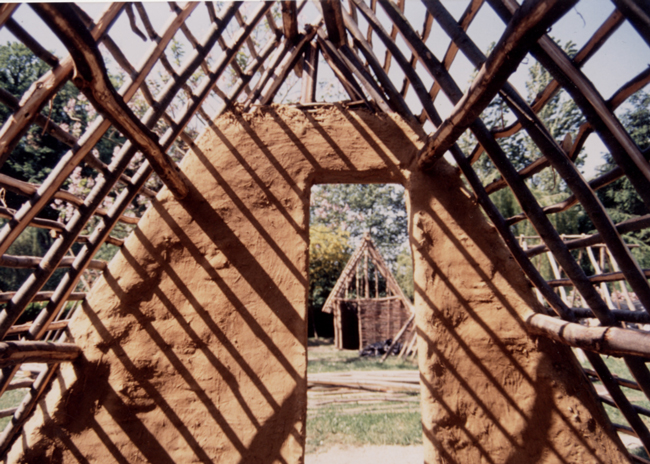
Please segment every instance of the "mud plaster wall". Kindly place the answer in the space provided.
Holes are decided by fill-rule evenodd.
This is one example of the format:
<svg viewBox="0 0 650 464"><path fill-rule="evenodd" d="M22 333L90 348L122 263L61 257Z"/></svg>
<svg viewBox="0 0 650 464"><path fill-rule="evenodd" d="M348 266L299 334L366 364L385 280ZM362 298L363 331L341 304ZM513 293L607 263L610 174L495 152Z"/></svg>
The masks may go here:
<svg viewBox="0 0 650 464"><path fill-rule="evenodd" d="M70 328L72 339L84 349L84 359L62 367L51 389L11 451L9 461L160 463L222 462L227 463L299 463L303 458L306 406L306 325L309 190L317 182L395 182L407 185L411 203L411 236L416 258L417 315L423 383L423 414L426 462L625 462L605 427L599 407L586 393L588 386L565 350L544 342L537 346L527 338L520 321L535 299L496 236L463 191L457 173L443 163L431 178L409 171L421 141L401 120L333 107L310 113L288 108L265 109L253 115L220 117L200 138L183 163L182 170L194 186L188 199L178 202L163 190L87 299Z"/></svg>

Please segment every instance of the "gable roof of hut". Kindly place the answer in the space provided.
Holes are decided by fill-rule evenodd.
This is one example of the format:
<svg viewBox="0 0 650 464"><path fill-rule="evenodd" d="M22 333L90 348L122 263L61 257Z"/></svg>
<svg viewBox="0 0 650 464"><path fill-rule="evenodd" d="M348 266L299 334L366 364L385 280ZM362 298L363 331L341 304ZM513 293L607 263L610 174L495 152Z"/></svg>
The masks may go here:
<svg viewBox="0 0 650 464"><path fill-rule="evenodd" d="M332 313L337 298L345 298L345 292L351 282L355 277L357 267L363 257L367 256L386 281L386 285L388 290L403 301L404 305L413 313L413 305L403 292L389 268L386 264L371 238L369 234L365 233L359 246L351 256L321 310L326 313Z"/></svg>

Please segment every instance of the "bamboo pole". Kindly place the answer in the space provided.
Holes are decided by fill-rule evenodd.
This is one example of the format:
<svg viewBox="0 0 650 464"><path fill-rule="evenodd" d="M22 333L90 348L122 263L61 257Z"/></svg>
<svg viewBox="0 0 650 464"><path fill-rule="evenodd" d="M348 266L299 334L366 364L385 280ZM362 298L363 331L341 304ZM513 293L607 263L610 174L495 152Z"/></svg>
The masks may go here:
<svg viewBox="0 0 650 464"><path fill-rule="evenodd" d="M650 333L616 327L587 327L579 324L567 322L560 319L542 314L534 314L525 319L529 334L542 335L567 345L602 354L617 356L639 356L643 358L650 358Z"/></svg>

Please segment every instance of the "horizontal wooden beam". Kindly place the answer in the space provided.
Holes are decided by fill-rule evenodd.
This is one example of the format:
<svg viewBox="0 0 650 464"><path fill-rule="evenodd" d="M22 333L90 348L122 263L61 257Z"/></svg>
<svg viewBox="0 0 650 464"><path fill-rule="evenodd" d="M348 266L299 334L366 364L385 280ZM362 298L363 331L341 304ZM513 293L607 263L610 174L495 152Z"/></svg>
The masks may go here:
<svg viewBox="0 0 650 464"><path fill-rule="evenodd" d="M43 302L48 301L51 299L55 292L47 291L42 292L37 292L31 302ZM12 300L15 296L17 292L4 292L0 294L0 303L6 303ZM86 298L86 293L82 292L72 292L68 298L69 301L80 301Z"/></svg>
<svg viewBox="0 0 650 464"><path fill-rule="evenodd" d="M74 74L72 80L98 111L102 112L113 125L139 147L163 182L178 200L185 198L190 191L180 174L180 170L165 153L158 141L156 135L137 118L112 85L96 42L70 5L58 3L59 4L33 4L32 7L63 43L67 47L74 62Z"/></svg>
<svg viewBox="0 0 650 464"><path fill-rule="evenodd" d="M622 378L612 373L612 377L619 385L639 391L642 391L638 384L634 381L628 379ZM597 372L591 369L587 368L583 368L583 370L587 376L598 380L598 376Z"/></svg>
<svg viewBox="0 0 650 464"><path fill-rule="evenodd" d="M621 234L646 228L650 228L650 214L627 220L616 225L616 229L620 235ZM586 247L600 243L604 241L601 235L599 233L566 242L565 244L569 250ZM532 257L549 250L546 244L542 244L529 249L525 252L528 257Z"/></svg>
<svg viewBox="0 0 650 464"><path fill-rule="evenodd" d="M614 316L618 321L642 324L650 324L650 315L647 311L624 310L617 310L610 310ZM591 309L587 308L572 308L571 310L577 319L584 318L594 318L596 317Z"/></svg>
<svg viewBox="0 0 650 464"><path fill-rule="evenodd" d="M592 283L597 284L595 283L609 282L622 281L627 280L623 272L613 272L611 273L607 273L591 276L587 279ZM571 279L557 279L548 281L548 284L553 287L562 286L573 286L574 284ZM650 278L650 269L643 269L642 272L646 278Z"/></svg>
<svg viewBox="0 0 650 464"><path fill-rule="evenodd" d="M14 334L18 334L27 332L33 326L32 322L13 326L7 331L7 335ZM67 327L70 321L66 319L52 322L47 326L46 331L50 331L63 329Z"/></svg>
<svg viewBox="0 0 650 464"><path fill-rule="evenodd" d="M606 355L621 356L639 356L645 358L650 358L650 333L615 327L588 327L575 323L569 322L553 317L541 314L533 314L525 320L528 332L533 335L540 335L570 346Z"/></svg>
<svg viewBox="0 0 650 464"><path fill-rule="evenodd" d="M70 343L55 343L39 341L29 342L14 341L10 342L0 342L0 367L2 368L22 363L51 363L56 362L71 361L77 358L82 352L81 348L74 344Z"/></svg>
<svg viewBox="0 0 650 464"><path fill-rule="evenodd" d="M40 257L5 255L0 256L0 266L14 268L35 268L39 266L43 259ZM104 270L107 268L107 262L100 260L92 260L88 266L89 269ZM58 265L59 268L71 267L75 258L71 257L66 257L61 260Z"/></svg>
<svg viewBox="0 0 650 464"><path fill-rule="evenodd" d="M4 188L18 194L30 197L36 194L40 185L36 184L31 184L27 182L21 181L4 174L0 174L0 187ZM53 198L65 201L76 207L80 207L84 205L84 200L65 190L58 190L53 196ZM121 223L136 224L139 222L139 218L131 216L126 216L122 215L120 218ZM107 209L99 207L95 210L95 214L102 216L107 216Z"/></svg>
<svg viewBox="0 0 650 464"><path fill-rule="evenodd" d="M467 92L456 105L452 113L433 134L429 136L420 153L418 165L424 169L428 169L447 152L460 136L476 119L487 106L515 70L530 48L546 31L546 30L575 4L575 0L564 1L558 0L528 0L516 12L501 38L475 78Z"/></svg>

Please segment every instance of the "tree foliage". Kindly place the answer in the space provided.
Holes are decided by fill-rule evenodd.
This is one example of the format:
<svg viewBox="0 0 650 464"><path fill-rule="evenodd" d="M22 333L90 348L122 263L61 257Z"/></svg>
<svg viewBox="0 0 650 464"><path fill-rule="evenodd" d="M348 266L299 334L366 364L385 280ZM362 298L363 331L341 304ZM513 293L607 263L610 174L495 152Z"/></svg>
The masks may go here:
<svg viewBox="0 0 650 464"><path fill-rule="evenodd" d="M648 209L629 180L625 177L599 190L598 197L615 223L648 214ZM628 101L628 105L620 116L620 120L640 149L644 151L647 159L650 149L650 93L641 91L633 95ZM637 245L632 251L641 266L645 268L650 267L650 230L647 229L631 233L625 235L626 242ZM600 166L598 170L602 174L609 171L615 164L611 154L605 154L605 164Z"/></svg>
<svg viewBox="0 0 650 464"><path fill-rule="evenodd" d="M309 303L312 308L321 309L352 253L349 243L350 233L340 229L332 229L322 224L314 224L310 230L309 267L310 280Z"/></svg>
<svg viewBox="0 0 650 464"><path fill-rule="evenodd" d="M404 189L400 186L389 184L331 184L317 186L312 189L311 214L311 225L324 225L334 230L338 229L349 232L352 246L359 244L364 232L369 232L371 237L386 261L392 265L396 262L397 257L408 241L407 222L407 216L404 201Z"/></svg>

